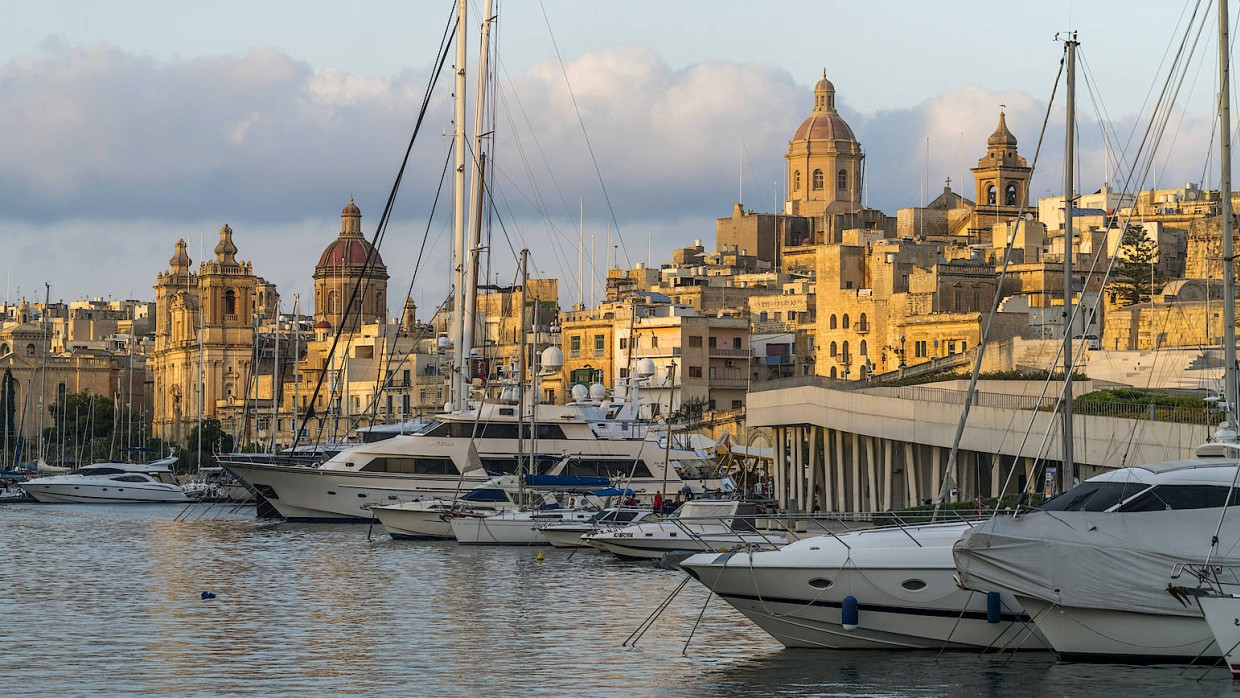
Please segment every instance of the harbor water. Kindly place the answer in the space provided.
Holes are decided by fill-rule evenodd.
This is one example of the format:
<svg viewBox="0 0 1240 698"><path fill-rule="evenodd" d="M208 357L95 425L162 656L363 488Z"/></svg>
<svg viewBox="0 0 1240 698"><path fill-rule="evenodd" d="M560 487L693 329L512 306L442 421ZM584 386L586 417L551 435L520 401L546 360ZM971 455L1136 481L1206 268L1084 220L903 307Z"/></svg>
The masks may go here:
<svg viewBox="0 0 1240 698"><path fill-rule="evenodd" d="M390 541L378 526L369 540L366 527L260 523L246 510L182 506L32 505L0 506L4 557L0 567L0 644L5 656L1 692L7 695L569 695L752 696L785 695L1021 696L1028 695L1231 695L1234 687L1225 670L1057 664L1049 654L1020 654L993 661L973 653L843 652L784 649L726 605L691 582L632 649L622 643L683 579L683 573L615 560L589 551L459 546L455 543Z"/></svg>

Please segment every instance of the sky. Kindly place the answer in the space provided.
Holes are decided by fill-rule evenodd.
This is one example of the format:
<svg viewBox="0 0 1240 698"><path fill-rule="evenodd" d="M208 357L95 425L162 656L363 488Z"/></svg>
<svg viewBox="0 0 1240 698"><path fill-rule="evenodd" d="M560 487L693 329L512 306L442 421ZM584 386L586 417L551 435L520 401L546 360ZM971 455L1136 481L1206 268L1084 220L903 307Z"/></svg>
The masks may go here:
<svg viewBox="0 0 1240 698"><path fill-rule="evenodd" d="M788 2L524 0L498 3L491 277L512 280L517 249L530 247L534 274L560 277L562 307L578 299L578 239L584 238L582 301L599 301L606 266L669 260L672 248L714 240L714 218L729 215L735 202L760 212L782 209L786 143L812 108L812 86L825 71L837 88L837 104L866 152L867 204L889 213L934 199L946 182L973 199L972 173L1001 108L1031 163L1063 51L1055 35L1079 31L1081 75L1077 82L1081 191L1128 178L1106 150L1134 149L1191 12L1214 13L1196 2L1119 1L1015 3L893 0L879 3L800 1ZM367 2L118 0L114 2L8 0L0 35L0 267L6 300L41 299L46 281L54 299L153 298L152 286L182 237L195 264L212 254L222 224L232 226L239 257L280 288L287 312L299 293L310 310L313 265L339 230L339 212L352 196L363 211L363 229L373 236L411 134L453 1L372 0ZM449 288L450 187L435 201L449 144L451 73L438 81L380 250L389 272L389 298L410 294L423 310L437 306ZM1198 39L1154 167L1130 188L1217 182L1207 163L1213 138L1214 26ZM1032 195L1061 194L1064 121L1061 96L1050 117ZM469 61L475 60L481 1L471 5Z"/></svg>

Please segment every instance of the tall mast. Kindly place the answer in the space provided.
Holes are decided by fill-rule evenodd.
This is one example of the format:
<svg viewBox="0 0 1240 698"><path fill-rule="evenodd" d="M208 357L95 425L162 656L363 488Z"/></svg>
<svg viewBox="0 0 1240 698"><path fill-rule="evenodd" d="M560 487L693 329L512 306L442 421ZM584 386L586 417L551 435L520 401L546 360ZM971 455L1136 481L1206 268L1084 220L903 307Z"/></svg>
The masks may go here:
<svg viewBox="0 0 1240 698"><path fill-rule="evenodd" d="M1060 491L1066 491L1075 485L1075 467L1073 457L1073 414L1072 409L1073 391L1072 375L1073 355L1072 328L1073 322L1072 312L1073 302L1072 264L1074 247L1073 213L1074 199L1074 182L1073 178L1075 126L1075 50L1078 44L1075 32L1066 41L1066 131L1064 177L1065 203L1065 229L1063 263L1064 287L1064 333L1063 342L1064 390L1062 400L1062 425L1063 455Z"/></svg>
<svg viewBox="0 0 1240 698"><path fill-rule="evenodd" d="M50 334L47 324L47 315L50 302L50 283L45 282L45 302L40 317L40 323L44 341L41 376L39 433L38 438L38 462L41 466L45 461L44 434L44 426L46 422L47 409L46 400L47 362L50 355Z"/></svg>
<svg viewBox="0 0 1240 698"><path fill-rule="evenodd" d="M478 68L477 92L475 98L475 109L473 142L471 206L473 217L465 260L462 323L462 350L464 358L471 356L476 317L479 258L481 247L485 167L482 145L486 85L488 73L488 59L493 0L485 0ZM460 407L467 407L468 392L464 392Z"/></svg>
<svg viewBox="0 0 1240 698"><path fill-rule="evenodd" d="M272 403L272 412L270 429L272 435L270 445L271 453L275 453L277 449L279 416L280 380L279 340L280 336L280 303L278 300L275 319L275 335L273 353Z"/></svg>
<svg viewBox="0 0 1240 698"><path fill-rule="evenodd" d="M1231 189L1231 132L1229 70L1228 5L1227 0L1219 0L1219 67L1220 165L1220 206L1222 249L1223 297L1223 339L1225 362L1224 386L1226 403L1229 415L1235 415L1240 406L1237 383L1236 321L1235 312L1233 216Z"/></svg>
<svg viewBox="0 0 1240 698"><path fill-rule="evenodd" d="M298 433L299 396L300 368L300 333L301 329L299 313L299 294L294 294L293 318L294 344L293 350L294 372L293 401L291 413L291 428L292 442L296 441Z"/></svg>
<svg viewBox="0 0 1240 698"><path fill-rule="evenodd" d="M526 345L527 331L525 323L525 314L526 292L528 277L528 249L522 249L521 254L521 273L519 325L521 337L518 354L517 380L518 414L518 455L517 459L518 505L525 506L524 478L526 433L524 420L526 392L525 388L526 354ZM531 444L530 453L533 449Z"/></svg>
<svg viewBox="0 0 1240 698"><path fill-rule="evenodd" d="M468 387L465 360L468 350L465 345L465 286L464 281L466 262L465 218L466 214L466 178L465 169L467 160L465 124L466 72L467 50L466 41L468 0L458 0L456 71L454 102L454 156L455 164L454 181L453 248L454 261L453 354L453 371L449 394L449 399L455 409L467 408Z"/></svg>

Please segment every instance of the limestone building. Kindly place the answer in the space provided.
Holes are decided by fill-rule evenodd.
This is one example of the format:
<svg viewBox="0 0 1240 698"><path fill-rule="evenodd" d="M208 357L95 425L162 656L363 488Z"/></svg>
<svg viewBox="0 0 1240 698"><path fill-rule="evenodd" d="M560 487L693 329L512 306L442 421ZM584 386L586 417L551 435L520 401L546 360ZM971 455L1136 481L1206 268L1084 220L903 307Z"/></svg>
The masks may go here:
<svg viewBox="0 0 1240 698"><path fill-rule="evenodd" d="M326 247L314 271L315 305L315 323L326 323L335 330L346 333L356 332L361 326L385 322L388 273L380 255L363 235L361 224L362 214L351 198L341 213L341 228L338 238Z"/></svg>

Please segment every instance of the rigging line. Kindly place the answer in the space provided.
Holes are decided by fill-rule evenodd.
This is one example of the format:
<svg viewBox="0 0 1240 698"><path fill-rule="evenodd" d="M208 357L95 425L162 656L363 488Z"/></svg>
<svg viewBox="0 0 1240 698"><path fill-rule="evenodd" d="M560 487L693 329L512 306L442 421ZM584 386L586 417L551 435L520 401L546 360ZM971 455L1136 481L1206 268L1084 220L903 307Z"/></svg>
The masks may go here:
<svg viewBox="0 0 1240 698"><path fill-rule="evenodd" d="M1180 34L1181 26L1185 24L1185 14L1189 5L1186 3L1185 7L1172 30L1170 39L1160 60L1159 64L1154 72L1155 80L1151 82L1138 113L1144 113L1146 108L1149 104L1157 81L1157 76L1161 74L1167 63L1168 57L1175 42L1174 37ZM1202 0L1195 0L1192 4L1192 11L1183 30L1184 34L1174 60L1178 63L1178 58L1183 49L1183 43L1191 31L1192 25L1196 22ZM1140 121L1136 121L1129 133L1128 140L1125 145L1125 150L1131 144L1132 138L1136 135L1137 127ZM1172 66L1168 67L1168 74L1174 73L1174 61Z"/></svg>
<svg viewBox="0 0 1240 698"><path fill-rule="evenodd" d="M558 235L567 245L569 238L554 221L534 174L521 138L517 134L516 122L507 102L501 93L500 98L509 121L513 128L513 134L523 171L533 194L533 199L518 187L515 182L505 174L500 175L508 179L529 203L544 217L544 221L554 234ZM570 210L565 196L553 169L518 96L513 90L512 96L531 135L551 183L563 206L566 215L571 221L573 215ZM565 262L560 263L562 277L571 278L572 274ZM493 167L490 174L494 177L496 168ZM556 247L557 254L562 253L561 249Z"/></svg>
<svg viewBox="0 0 1240 698"><path fill-rule="evenodd" d="M1004 261L998 277L991 309L981 335L971 375L968 393L969 399L965 400L953 443L938 491L932 520L936 519L943 501L947 483L956 467L959 453L959 444L967 422L981 369L986 346L996 317L1001 300L1000 290L1003 286L1012 256L1012 248L1016 239L1016 232L1024 219L1022 214L1014 225L1004 250ZM1031 173L1036 170L1050 117L1055 95L1065 66L1066 57L1062 57L1054 83L1031 166ZM1030 188L1026 186L1022 196L1021 210L1028 206ZM1065 198L1068 206L1072 204Z"/></svg>
<svg viewBox="0 0 1240 698"><path fill-rule="evenodd" d="M544 3L540 0L540 6L560 68L565 80L566 86L587 146L612 222L616 230L616 236L626 257L626 264L629 268L633 266L629 258L629 254L605 183L580 110L559 49L546 12Z"/></svg>
<svg viewBox="0 0 1240 698"><path fill-rule="evenodd" d="M361 281L369 275L376 249L381 240L394 205L401 181L408 164L413 146L424 122L435 86L441 76L451 48L451 40L455 35L455 7L449 15L449 21L441 40L440 51L431 74L416 121L415 126L379 223L376 227L374 241L368 251L361 275L354 287L343 317L342 326L347 323L354 302L360 293ZM320 375L310 399L311 411L321 394L324 381L332 372L329 367L339 345L342 334L341 327L337 329L328 353L324 370ZM294 437L292 447L294 452L302 439L306 423L303 421Z"/></svg>
<svg viewBox="0 0 1240 698"><path fill-rule="evenodd" d="M426 228L424 232L405 297L407 299L411 298L414 285L417 280L429 238L434 219L442 193L452 158L452 151L448 149L441 175L427 220ZM382 375L387 375L383 389L388 389L394 376L389 374L394 372L392 359L396 356L397 344L394 340L389 345L389 350L386 361L387 369ZM416 348L418 336L396 365L398 367L404 364ZM379 385L372 398L372 404L377 403L379 398ZM446 303L446 299L436 311L437 313ZM376 375L377 384L381 376Z"/></svg>

